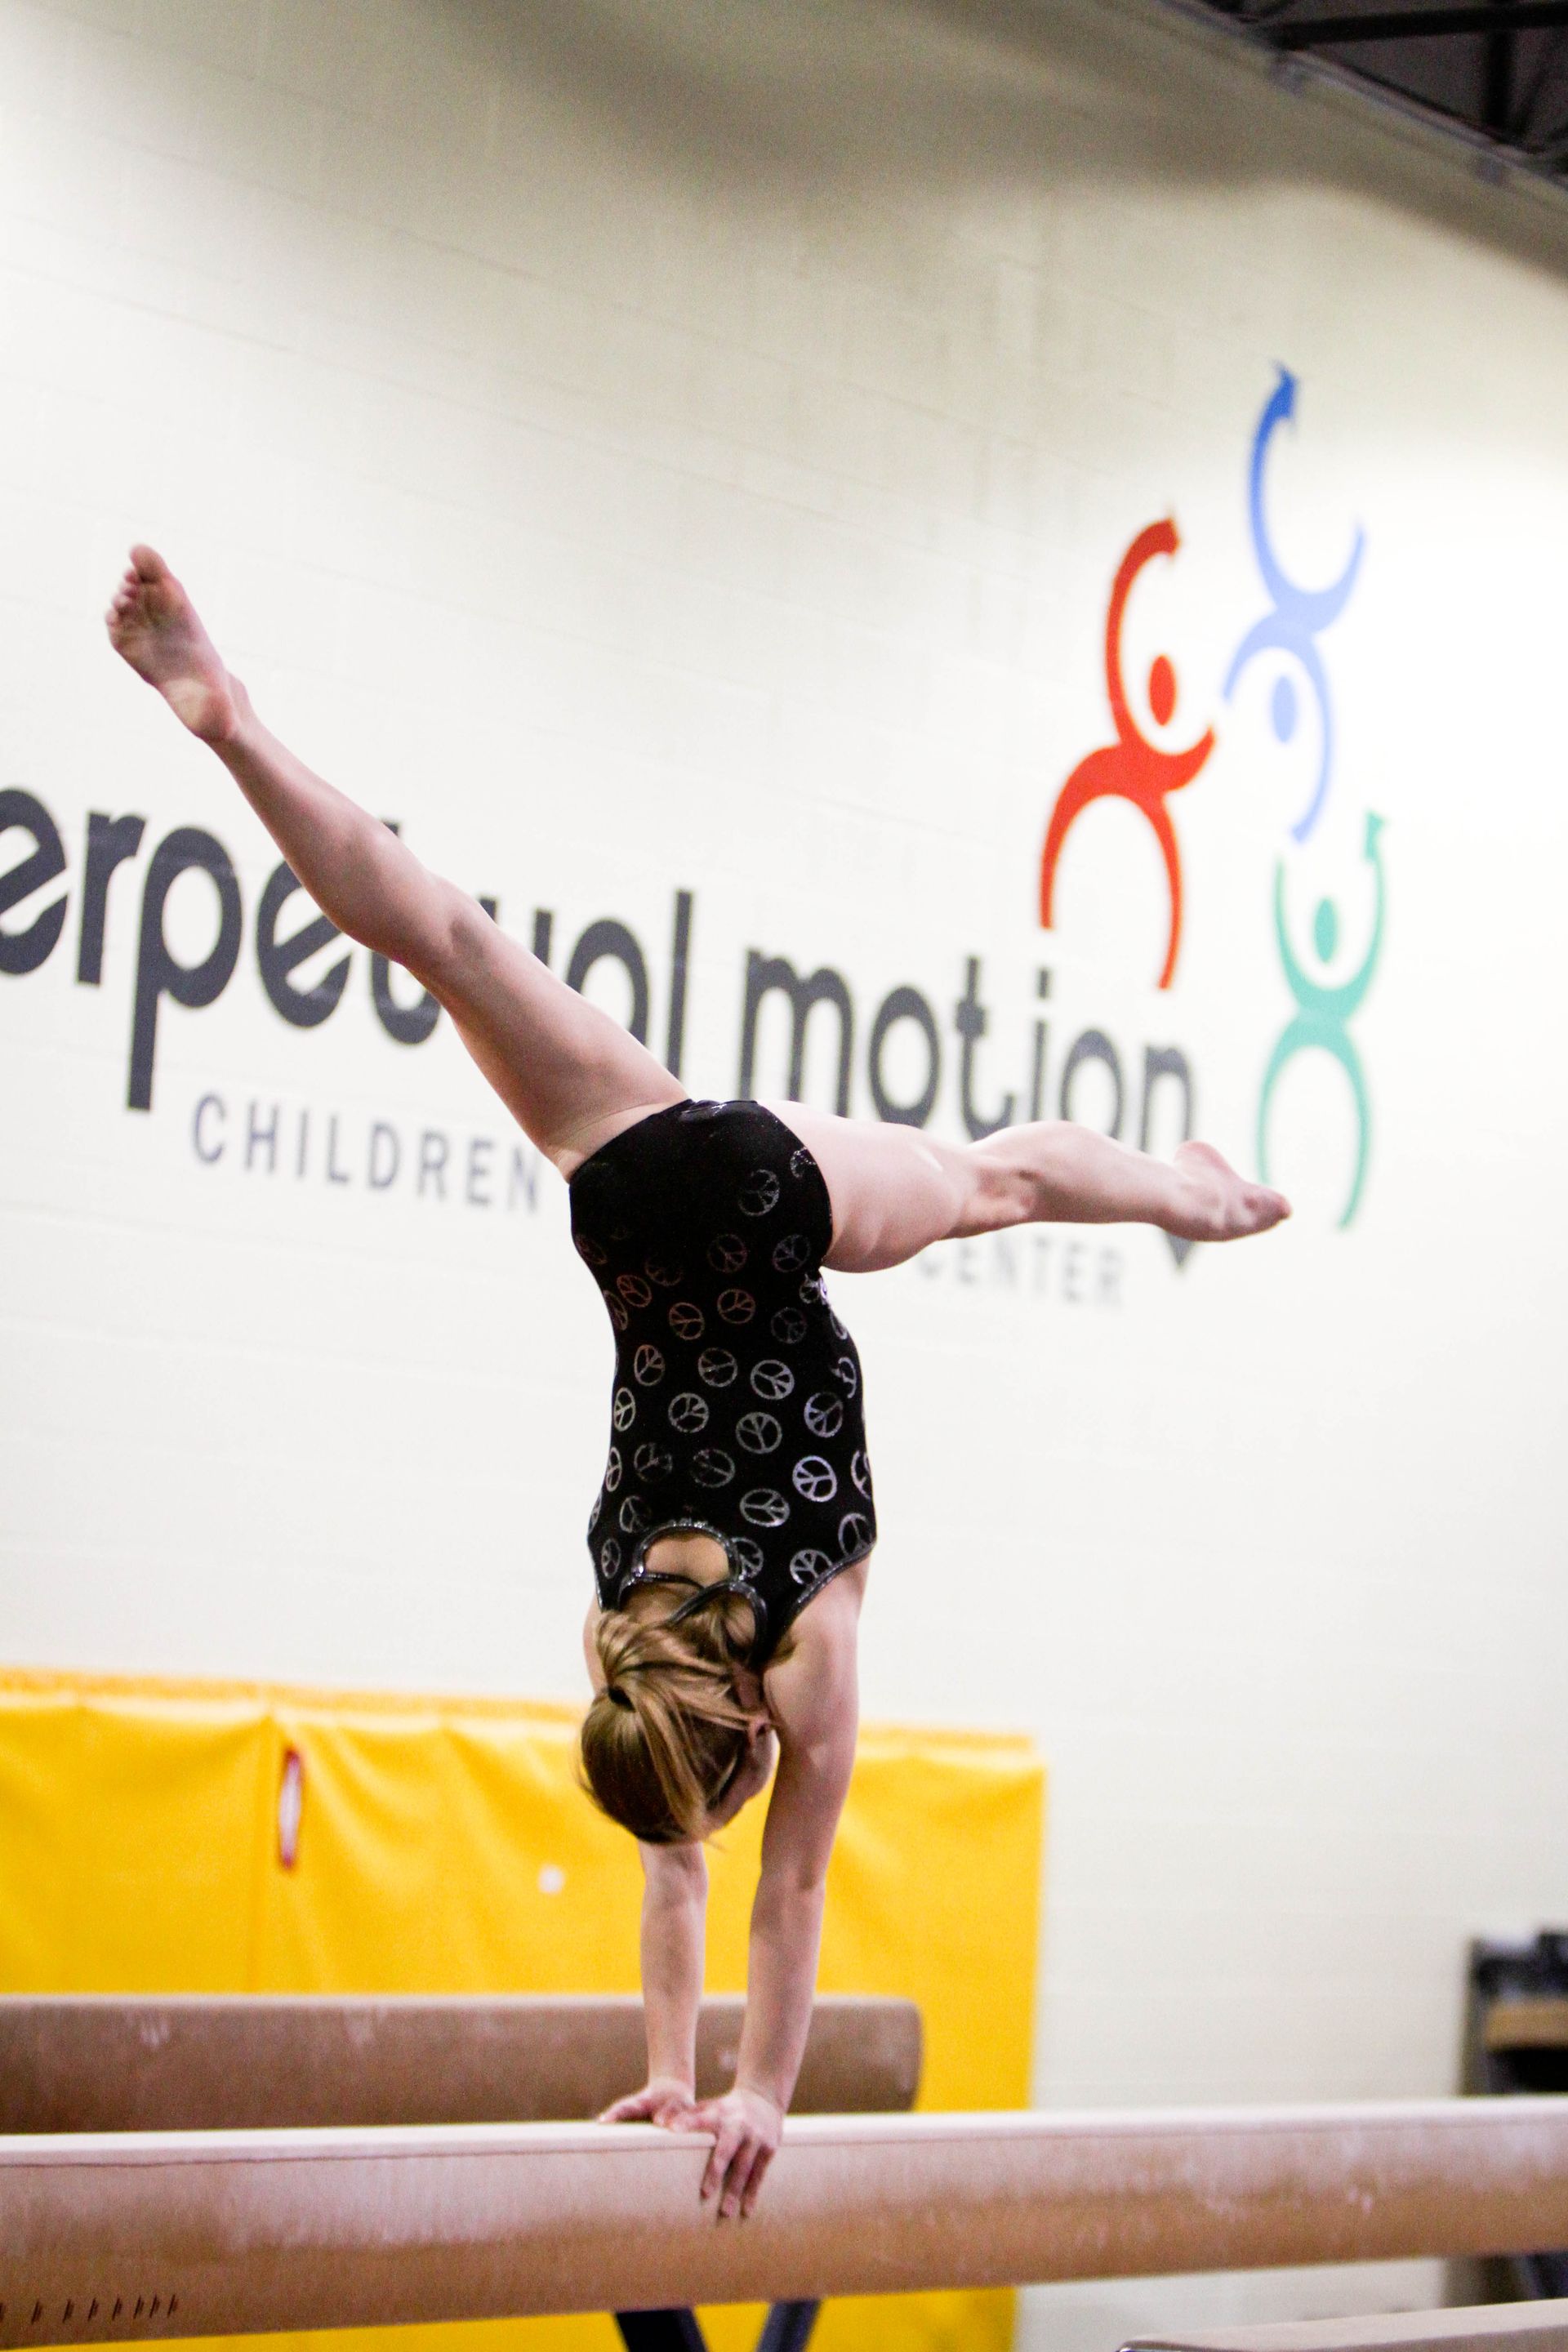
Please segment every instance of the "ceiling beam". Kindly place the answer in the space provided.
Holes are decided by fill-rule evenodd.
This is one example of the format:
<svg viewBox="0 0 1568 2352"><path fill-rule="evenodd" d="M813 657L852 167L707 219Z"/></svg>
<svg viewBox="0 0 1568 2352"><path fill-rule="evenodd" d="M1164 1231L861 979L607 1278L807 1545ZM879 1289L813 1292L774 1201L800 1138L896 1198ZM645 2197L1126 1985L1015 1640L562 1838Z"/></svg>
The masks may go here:
<svg viewBox="0 0 1568 2352"><path fill-rule="evenodd" d="M1414 38L1438 38L1499 33L1500 0L1467 0L1467 5L1384 10L1353 15L1308 16L1263 28L1263 37L1279 50L1297 50L1321 46ZM1522 31L1568 26L1568 0L1509 0L1505 38Z"/></svg>
<svg viewBox="0 0 1568 2352"><path fill-rule="evenodd" d="M1512 129L1514 106L1514 71L1517 35L1512 26L1513 0L1491 0L1493 23L1486 34L1482 65L1480 118L1483 127L1498 139L1507 138Z"/></svg>

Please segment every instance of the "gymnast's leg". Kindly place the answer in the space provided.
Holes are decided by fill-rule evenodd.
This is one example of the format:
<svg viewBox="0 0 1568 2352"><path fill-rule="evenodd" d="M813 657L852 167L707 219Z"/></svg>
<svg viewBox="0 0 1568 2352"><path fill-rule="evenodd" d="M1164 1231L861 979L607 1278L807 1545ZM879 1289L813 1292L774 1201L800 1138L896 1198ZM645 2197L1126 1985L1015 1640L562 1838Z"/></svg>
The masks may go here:
<svg viewBox="0 0 1568 2352"><path fill-rule="evenodd" d="M303 766L258 719L243 686L229 675L180 583L154 551L139 545L106 616L110 640L133 670L163 695L182 722L222 759L310 895L342 932L405 967L447 1007L469 1053L534 1143L568 1178L583 1159L648 1112L686 1097L686 1089L618 1024L566 986L497 927L471 897L429 873L390 830Z"/></svg>
<svg viewBox="0 0 1568 2352"><path fill-rule="evenodd" d="M968 1147L952 1146L904 1126L838 1119L791 1103L771 1106L807 1143L823 1171L833 1205L835 1233L826 1265L842 1272L869 1272L900 1264L936 1241L981 1234L1027 1223L1142 1222L1191 1240L1224 1241L1266 1231L1290 1213L1284 1195L1237 1174L1210 1145L1195 1142L1182 1145L1170 1163L1128 1149L1091 1129L1061 1120L1009 1128Z"/></svg>

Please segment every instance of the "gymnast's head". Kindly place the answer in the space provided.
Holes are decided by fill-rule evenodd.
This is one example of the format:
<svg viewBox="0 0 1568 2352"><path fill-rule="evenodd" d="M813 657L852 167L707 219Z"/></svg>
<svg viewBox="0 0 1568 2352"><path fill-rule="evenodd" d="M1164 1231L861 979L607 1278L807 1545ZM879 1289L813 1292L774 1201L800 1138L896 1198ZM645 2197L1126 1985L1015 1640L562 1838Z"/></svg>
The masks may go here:
<svg viewBox="0 0 1568 2352"><path fill-rule="evenodd" d="M695 1843L723 1825L767 1782L775 1747L758 1679L746 1665L754 1636L753 1612L736 1591L674 1578L635 1590L626 1607L598 1612L589 1637L603 1682L584 1718L580 1755L586 1789L600 1809L646 1844Z"/></svg>

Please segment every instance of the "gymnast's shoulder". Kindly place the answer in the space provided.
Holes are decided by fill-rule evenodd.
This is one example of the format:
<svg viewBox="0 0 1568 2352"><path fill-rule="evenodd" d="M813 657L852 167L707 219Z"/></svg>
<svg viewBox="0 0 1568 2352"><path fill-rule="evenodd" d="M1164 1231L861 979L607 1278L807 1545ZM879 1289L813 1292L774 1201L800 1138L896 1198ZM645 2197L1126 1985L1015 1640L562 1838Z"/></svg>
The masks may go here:
<svg viewBox="0 0 1568 2352"><path fill-rule="evenodd" d="M851 1754L858 1711L858 1623L869 1568L868 1556L842 1570L801 1608L779 1653L763 1672L764 1700L784 1750L820 1748L825 1742L837 1753L847 1733Z"/></svg>

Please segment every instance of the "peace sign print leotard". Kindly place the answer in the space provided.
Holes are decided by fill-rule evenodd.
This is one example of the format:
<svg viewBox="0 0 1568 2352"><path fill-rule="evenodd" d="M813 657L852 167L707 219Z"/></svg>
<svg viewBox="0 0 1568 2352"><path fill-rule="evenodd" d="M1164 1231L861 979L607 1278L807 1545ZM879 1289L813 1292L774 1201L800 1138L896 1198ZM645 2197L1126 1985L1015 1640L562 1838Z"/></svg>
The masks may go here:
<svg viewBox="0 0 1568 2352"><path fill-rule="evenodd" d="M685 1102L659 1110L615 1139L579 1167L569 1186L574 1244L600 1286L616 1334L611 1446L587 1535L601 1606L614 1609L642 1576L651 1543L674 1528L697 1528L716 1536L757 1611L754 1665L766 1663L801 1607L833 1576L870 1551L877 1533L857 1349L826 1299L820 1271L832 1234L831 1205L817 1161L784 1122L752 1102Z"/></svg>

